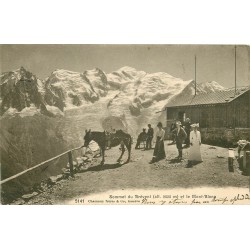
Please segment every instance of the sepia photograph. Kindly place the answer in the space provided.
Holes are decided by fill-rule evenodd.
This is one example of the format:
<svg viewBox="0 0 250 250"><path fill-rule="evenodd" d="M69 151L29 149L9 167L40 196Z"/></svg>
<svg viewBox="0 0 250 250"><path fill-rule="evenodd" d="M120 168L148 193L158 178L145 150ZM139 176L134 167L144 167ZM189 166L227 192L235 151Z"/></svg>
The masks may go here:
<svg viewBox="0 0 250 250"><path fill-rule="evenodd" d="M250 204L250 47L246 45L223 45L105 44L64 44L2 44L0 48L1 57L0 94L1 204L18 205L62 205L66 204L83 205L130 205L213 204Z"/></svg>
<svg viewBox="0 0 250 250"><path fill-rule="evenodd" d="M233 1L161 0L148 1L120 0L71 0L50 1L13 0L1 1L0 70L0 221L1 249L80 249L163 249L246 249L249 236L250 174L250 63L249 4L244 0Z"/></svg>

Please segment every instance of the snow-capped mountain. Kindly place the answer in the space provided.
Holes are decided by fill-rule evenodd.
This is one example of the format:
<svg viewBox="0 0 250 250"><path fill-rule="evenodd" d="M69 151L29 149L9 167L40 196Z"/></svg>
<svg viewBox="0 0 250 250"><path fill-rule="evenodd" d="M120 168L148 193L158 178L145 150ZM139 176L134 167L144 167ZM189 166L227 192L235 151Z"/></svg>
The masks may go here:
<svg viewBox="0 0 250 250"><path fill-rule="evenodd" d="M40 113L49 116L54 116L54 114L58 114L63 115L57 107L53 106L53 103L45 101L45 97L51 92L47 89L43 81L39 79L33 74L22 67L14 71L6 72L0 75L0 114L11 115L18 114L23 117L24 116L31 116Z"/></svg>
<svg viewBox="0 0 250 250"><path fill-rule="evenodd" d="M102 97L107 95L107 92L109 88L107 77L106 75L103 71L98 68L94 68L93 70L88 70L84 71L83 75L85 76L89 84L91 84L96 92Z"/></svg>
<svg viewBox="0 0 250 250"><path fill-rule="evenodd" d="M156 124L160 115L155 112L161 110L169 99L183 90L191 81L183 81L182 79L176 78L164 72L160 72L151 74L141 71L136 71L135 69L128 67L124 67L121 69L112 73L112 85L116 79L117 82L116 86L119 86L119 93L110 100L107 107L111 114L120 117L125 117L127 124L129 124L129 132L135 135L144 127L149 123ZM110 81L110 74L108 74L108 81ZM118 78L113 77L114 75ZM125 70L128 69L128 72Z"/></svg>
<svg viewBox="0 0 250 250"><path fill-rule="evenodd" d="M107 77L109 85L115 88L119 88L123 86L126 83L134 82L139 80L145 76L146 74L146 72L142 71L138 71L135 69L131 67L125 66L111 73L107 74Z"/></svg>
<svg viewBox="0 0 250 250"><path fill-rule="evenodd" d="M25 108L33 105L38 108L39 108L43 100L42 100L45 93L45 89L43 84L41 80L37 79L37 77L31 73L27 71L22 67L15 71L8 72L4 73L0 76L1 83L0 87L1 93L0 97L1 101L1 115L10 108L14 109L17 111L21 111Z"/></svg>
<svg viewBox="0 0 250 250"><path fill-rule="evenodd" d="M48 91L45 97L46 101L54 104L52 105L58 106L58 99L62 102L63 107L70 108L76 106L81 106L89 102L94 102L99 100L100 96L105 96L107 93L107 81L104 74L100 71L96 69L82 73L75 72L66 70L60 70L56 70L50 75L45 84L46 88Z"/></svg>
<svg viewBox="0 0 250 250"><path fill-rule="evenodd" d="M17 112L34 114L40 111L56 114L62 114L61 111L73 110L71 108L81 108L81 113L87 128L90 124L94 128L97 123L96 129L101 129L99 125L104 117L110 115L120 117L128 125L130 133L135 134L148 123L155 123L160 119L165 122L164 118L155 112L164 108L169 100L174 97L182 98L187 95L194 95L194 80L185 81L179 78L176 78L164 72L153 73L149 74L143 71L137 71L136 69L126 66L107 74L100 69L96 68L91 70L87 70L82 73L59 69L55 70L46 80L42 81L22 67L15 71L4 73L1 76L1 113L14 114ZM219 84L213 81L211 82L197 84L197 94L207 92L213 92L225 89ZM92 115L88 113L87 109L92 111ZM65 112L70 115L71 112ZM100 122L95 121L100 120Z"/></svg>
<svg viewBox="0 0 250 250"><path fill-rule="evenodd" d="M223 90L225 90L225 88L215 81L211 81L209 82L205 82L197 84L197 92L207 93L211 92L215 92ZM194 95L194 92L193 93Z"/></svg>

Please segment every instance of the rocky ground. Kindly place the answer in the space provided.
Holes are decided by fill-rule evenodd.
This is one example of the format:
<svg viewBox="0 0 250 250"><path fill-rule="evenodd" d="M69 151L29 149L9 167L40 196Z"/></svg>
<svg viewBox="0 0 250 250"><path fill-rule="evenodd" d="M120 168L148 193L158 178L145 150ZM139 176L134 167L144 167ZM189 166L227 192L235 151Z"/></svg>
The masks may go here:
<svg viewBox="0 0 250 250"><path fill-rule="evenodd" d="M149 164L154 150L146 151L142 149L137 150L133 149L131 161L127 164L122 165L115 162L120 153L118 147L106 151L106 161L103 167L100 166L101 157L94 157L91 162L86 163L73 177L63 178L52 178L50 184L41 192L37 192L15 201L14 204L64 204L68 201L78 197L104 192L111 190L142 189L161 189L209 187L239 187L244 188L249 186L249 177L242 175L238 169L238 164L235 159L234 166L234 172L229 172L228 167L228 149L203 144L201 147L203 162L196 165L190 168L187 168L188 149L184 149L184 159L181 163L174 159L177 155L177 151L175 145L170 145L168 141L165 141L165 148L167 155L165 159L153 164ZM127 155L125 153L124 161Z"/></svg>

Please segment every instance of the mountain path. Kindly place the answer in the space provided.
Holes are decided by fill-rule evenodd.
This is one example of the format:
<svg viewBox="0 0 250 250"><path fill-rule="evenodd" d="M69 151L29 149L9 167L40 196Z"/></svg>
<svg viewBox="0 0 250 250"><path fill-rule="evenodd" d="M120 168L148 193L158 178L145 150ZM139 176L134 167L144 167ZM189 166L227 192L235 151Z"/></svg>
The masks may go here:
<svg viewBox="0 0 250 250"><path fill-rule="evenodd" d="M166 159L153 164L149 164L154 150L132 150L132 154L131 161L127 164L122 165L114 163L119 156L120 152L117 147L106 151L106 161L103 167L99 166L100 158L94 160L89 168L84 172L76 174L73 178L62 180L47 191L39 194L31 199L25 204L65 204L77 198L83 198L87 196L112 190L143 189L160 189L183 188L208 187L240 187L247 188L249 185L249 177L241 175L236 169L233 173L228 171L228 149L202 144L201 149L203 162L190 168L186 168L188 153L188 149L184 149L184 160L181 162L176 162L174 159L177 154L177 150L175 145L169 145L165 140ZM238 164L235 160L234 166L235 170ZM125 152L124 159L125 161L127 156Z"/></svg>

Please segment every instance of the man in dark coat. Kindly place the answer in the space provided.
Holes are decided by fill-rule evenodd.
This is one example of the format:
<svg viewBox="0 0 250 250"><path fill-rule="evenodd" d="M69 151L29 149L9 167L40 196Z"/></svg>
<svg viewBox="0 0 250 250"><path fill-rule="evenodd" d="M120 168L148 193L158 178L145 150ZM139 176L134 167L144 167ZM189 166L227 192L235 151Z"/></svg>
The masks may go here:
<svg viewBox="0 0 250 250"><path fill-rule="evenodd" d="M152 147L152 142L154 131L152 127L151 128L151 124L148 124L147 138L146 143L146 149L151 149Z"/></svg>
<svg viewBox="0 0 250 250"><path fill-rule="evenodd" d="M178 152L179 154L177 158L180 160L182 160L182 145L185 140L187 136L186 132L185 131L181 126L181 122L179 121L177 121L176 124L176 129L174 131L176 142L176 146L178 150Z"/></svg>
<svg viewBox="0 0 250 250"><path fill-rule="evenodd" d="M174 131L176 128L176 120L174 120L174 121L171 125L170 131L171 133L171 137L173 141L172 140L172 144L175 144L175 136Z"/></svg>
<svg viewBox="0 0 250 250"><path fill-rule="evenodd" d="M186 145L184 146L189 147L190 145L190 135L191 127L191 123L189 118L186 118L185 125L184 124L185 130L185 131L187 135L185 142Z"/></svg>
<svg viewBox="0 0 250 250"><path fill-rule="evenodd" d="M140 147L140 143L146 141L147 133L146 134L146 130L144 127L143 132L140 133L137 139L137 143L136 144L135 149L138 149Z"/></svg>

